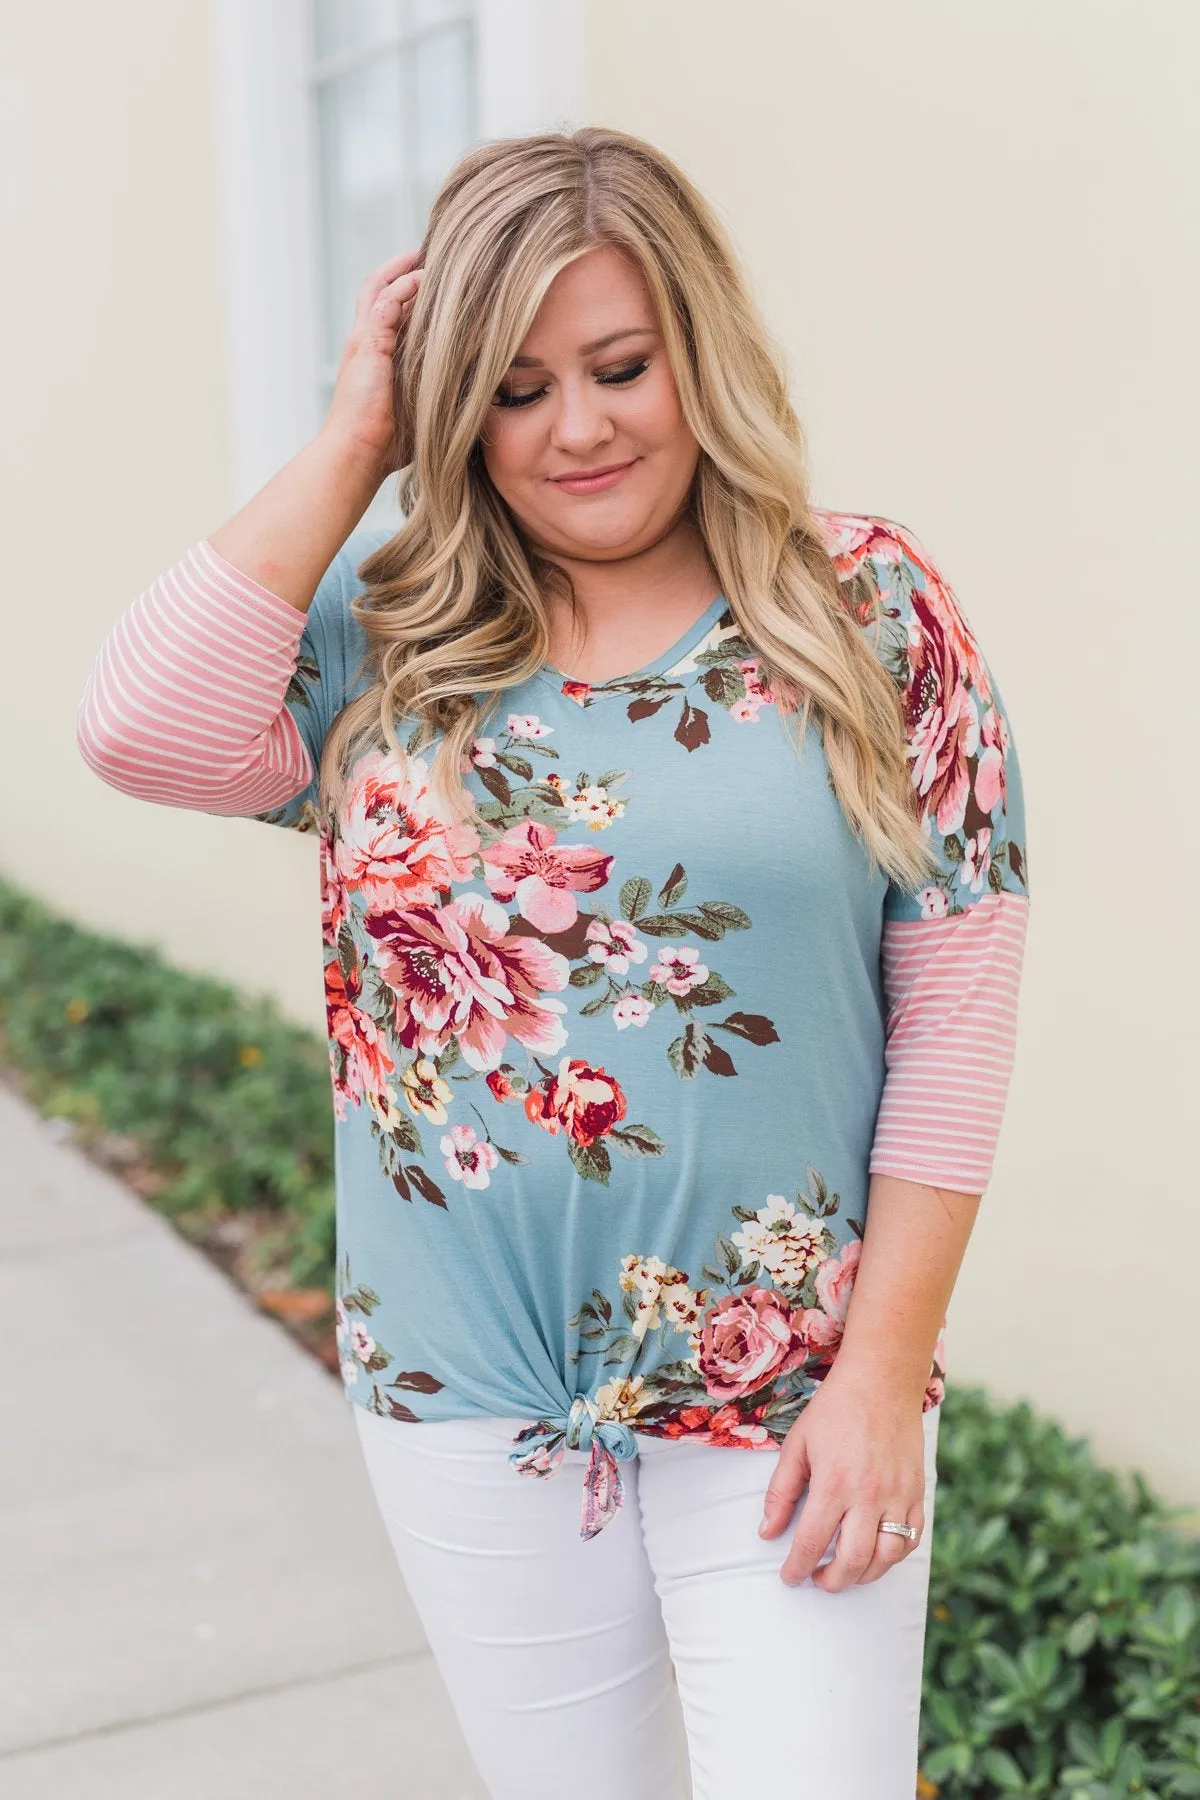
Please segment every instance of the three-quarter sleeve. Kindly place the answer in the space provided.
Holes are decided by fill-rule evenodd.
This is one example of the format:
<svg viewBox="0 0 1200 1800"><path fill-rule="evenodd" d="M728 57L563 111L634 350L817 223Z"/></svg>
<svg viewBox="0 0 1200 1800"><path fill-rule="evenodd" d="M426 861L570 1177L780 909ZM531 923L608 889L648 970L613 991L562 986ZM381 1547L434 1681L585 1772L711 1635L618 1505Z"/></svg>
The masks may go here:
<svg viewBox="0 0 1200 1800"><path fill-rule="evenodd" d="M108 784L139 799L216 814L245 816L302 830L314 829L318 767L326 732L347 698L348 602L361 587L355 569L382 539L370 531L353 534L326 570L306 614L230 563L205 537L138 595L117 619L100 646L77 710L77 743L85 762Z"/></svg>
<svg viewBox="0 0 1200 1800"><path fill-rule="evenodd" d="M902 527L891 525L894 552L883 566L885 624L891 633L890 653L904 700L909 767L937 868L915 893L892 883L885 896L881 959L886 1018L885 1075L869 1170L981 1195L990 1180L1015 1054L1018 1001L1029 908L1023 788L1015 743L998 685L951 587L921 543Z"/></svg>

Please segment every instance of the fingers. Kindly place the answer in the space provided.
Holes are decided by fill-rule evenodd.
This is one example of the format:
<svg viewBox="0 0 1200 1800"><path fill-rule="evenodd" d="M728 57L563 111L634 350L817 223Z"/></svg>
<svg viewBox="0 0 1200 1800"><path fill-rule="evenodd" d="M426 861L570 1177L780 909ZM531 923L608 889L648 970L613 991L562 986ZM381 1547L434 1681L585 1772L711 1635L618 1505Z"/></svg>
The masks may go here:
<svg viewBox="0 0 1200 1800"><path fill-rule="evenodd" d="M402 301L414 297L422 271L417 266L420 253L419 248L400 253L382 264L367 277L358 293L355 310L355 327L361 326L371 314L377 303L388 291L398 292Z"/></svg>
<svg viewBox="0 0 1200 1800"><path fill-rule="evenodd" d="M810 1486L791 1544L779 1571L781 1579L792 1586L811 1576L814 1584L827 1591L840 1591L848 1587L877 1580L915 1548L920 1540L878 1530L883 1519L895 1520L917 1526L919 1535L924 1529L923 1501L906 1503L897 1501L885 1506L872 1500L846 1506L844 1499ZM837 1543L833 1559L819 1566L837 1532Z"/></svg>
<svg viewBox="0 0 1200 1800"><path fill-rule="evenodd" d="M879 1531L877 1522L873 1557L864 1572L858 1579L860 1584L866 1584L876 1580L899 1562L916 1550L924 1534L925 1520L923 1502L917 1502L906 1507L888 1507L880 1517L917 1527L918 1535L916 1539L907 1539L898 1534ZM821 1570L814 1579L825 1585L820 1579L828 1570Z"/></svg>
<svg viewBox="0 0 1200 1800"><path fill-rule="evenodd" d="M770 1538L778 1534L791 1518L796 1502L808 1483L810 1476L810 1465L802 1440L788 1437L784 1440L773 1472L764 1494L762 1520L759 1527L759 1536Z"/></svg>
<svg viewBox="0 0 1200 1800"><path fill-rule="evenodd" d="M832 1561L813 1572L813 1583L827 1591L839 1591L867 1580L869 1571L874 1570L871 1580L876 1579L904 1558L915 1543L896 1534L878 1532L880 1520L885 1517L905 1519L903 1512L887 1512L874 1506L849 1508L841 1522L836 1551Z"/></svg>
<svg viewBox="0 0 1200 1800"><path fill-rule="evenodd" d="M844 1517L845 1511L844 1502L831 1491L816 1485L810 1484L792 1540L779 1572L782 1580L793 1586L812 1575Z"/></svg>

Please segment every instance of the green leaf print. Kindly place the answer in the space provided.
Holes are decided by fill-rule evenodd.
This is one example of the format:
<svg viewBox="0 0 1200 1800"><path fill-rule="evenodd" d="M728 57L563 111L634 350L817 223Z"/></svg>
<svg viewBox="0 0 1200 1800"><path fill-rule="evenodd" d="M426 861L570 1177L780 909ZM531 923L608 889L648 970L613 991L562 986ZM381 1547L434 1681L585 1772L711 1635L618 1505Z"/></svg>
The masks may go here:
<svg viewBox="0 0 1200 1800"><path fill-rule="evenodd" d="M649 899L651 891L651 884L647 878L638 876L630 879L623 883L620 892L620 904L623 917L630 922L639 921Z"/></svg>
<svg viewBox="0 0 1200 1800"><path fill-rule="evenodd" d="M602 1366L608 1367L631 1361L637 1356L641 1346L640 1340L631 1334L623 1334L616 1337L609 1346L608 1354L604 1357Z"/></svg>
<svg viewBox="0 0 1200 1800"><path fill-rule="evenodd" d="M682 898L687 886L687 878L683 866L677 862L667 878L657 897L660 907L669 909L675 906Z"/></svg>
<svg viewBox="0 0 1200 1800"><path fill-rule="evenodd" d="M518 756L511 752L496 752L496 762L525 781L532 780L533 766L527 759Z"/></svg>
<svg viewBox="0 0 1200 1800"><path fill-rule="evenodd" d="M735 991L716 971L711 971L705 981L692 988L683 996L670 996L681 1011L689 1007L716 1005L735 995Z"/></svg>
<svg viewBox="0 0 1200 1800"><path fill-rule="evenodd" d="M608 1140L614 1143L626 1156L657 1156L665 1153L666 1147L664 1142L652 1128L644 1124L636 1124L625 1127L614 1128L607 1134Z"/></svg>
<svg viewBox="0 0 1200 1800"><path fill-rule="evenodd" d="M683 1034L667 1046L667 1057L680 1078L691 1079L698 1075L703 1063L704 1048L711 1040L690 1021Z"/></svg>
<svg viewBox="0 0 1200 1800"><path fill-rule="evenodd" d="M574 966L570 971L569 980L570 985L577 987L584 987L593 985L602 978L605 972L604 967L600 962L588 960Z"/></svg>
<svg viewBox="0 0 1200 1800"><path fill-rule="evenodd" d="M498 767L487 766L477 769L478 776L481 783L493 797L506 807L512 802L512 789L507 779Z"/></svg>
<svg viewBox="0 0 1200 1800"><path fill-rule="evenodd" d="M569 1137L567 1141L568 1153L577 1173L584 1179L599 1181L607 1186L611 1170L611 1160L603 1143L598 1140L589 1145L582 1145Z"/></svg>
<svg viewBox="0 0 1200 1800"><path fill-rule="evenodd" d="M728 902L714 901L702 901L699 905L700 912L713 923L720 924L724 930L742 930L750 928L751 921L748 915L740 908Z"/></svg>

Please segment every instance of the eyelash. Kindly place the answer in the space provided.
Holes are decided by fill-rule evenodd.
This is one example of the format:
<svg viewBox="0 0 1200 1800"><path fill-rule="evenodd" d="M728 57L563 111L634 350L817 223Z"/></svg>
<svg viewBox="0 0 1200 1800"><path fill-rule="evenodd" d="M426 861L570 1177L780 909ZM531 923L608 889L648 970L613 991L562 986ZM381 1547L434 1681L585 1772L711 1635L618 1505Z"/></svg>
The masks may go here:
<svg viewBox="0 0 1200 1800"><path fill-rule="evenodd" d="M614 371L596 376L597 382L607 386L624 386L636 379L649 367L650 358L646 357L635 363ZM497 392L494 404L506 408L516 408L530 405L542 396L546 390L542 388L526 394L518 395L506 394L502 389Z"/></svg>

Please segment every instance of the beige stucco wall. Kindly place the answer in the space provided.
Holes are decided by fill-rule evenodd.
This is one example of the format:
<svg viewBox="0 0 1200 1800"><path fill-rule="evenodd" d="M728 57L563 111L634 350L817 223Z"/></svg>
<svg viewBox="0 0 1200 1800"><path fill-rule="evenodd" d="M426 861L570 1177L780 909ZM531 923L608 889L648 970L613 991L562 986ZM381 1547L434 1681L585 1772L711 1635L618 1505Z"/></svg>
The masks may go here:
<svg viewBox="0 0 1200 1800"><path fill-rule="evenodd" d="M768 316L792 354L796 398L810 430L815 494L822 504L881 513L907 523L940 559L982 639L1011 715L1024 766L1033 903L1018 1064L994 1182L985 1197L950 1310L951 1376L1036 1401L1118 1466L1142 1465L1179 1504L1200 1502L1200 1336L1195 1322L1200 1210L1189 1120L1196 1082L1195 771L1197 613L1191 539L1197 517L1198 115L1191 78L1200 52L1200 14L1184 5L1011 0L1002 7L863 0L816 3L608 0L590 10L591 116L648 135L677 157L723 211L745 256Z"/></svg>
<svg viewBox="0 0 1200 1800"><path fill-rule="evenodd" d="M1194 295L1200 260L1188 188L1199 146L1189 83L1200 47L1200 15L1180 4L930 4L589 0L589 116L646 133L678 157L728 217L770 320L791 353L819 502L905 521L940 558L979 632L1003 690L1024 761L1034 902L1019 1058L1001 1152L950 1311L951 1376L1035 1400L1118 1466L1141 1466L1174 1502L1200 1502L1199 1357L1193 1307L1200 1219L1186 1123L1195 1076L1196 961L1191 916L1198 852L1190 818L1196 629L1187 538L1197 487ZM321 1029L315 844L282 831L138 804L102 786L76 755L74 709L101 634L134 592L233 509L208 5L123 0L116 10L68 6L71 56L63 56L64 10L9 9L0 30L0 216L13 279L0 286L8 364L0 507L7 548L7 648L0 749L7 772L0 869L84 923L159 945L175 962L277 994L291 1016Z"/></svg>

